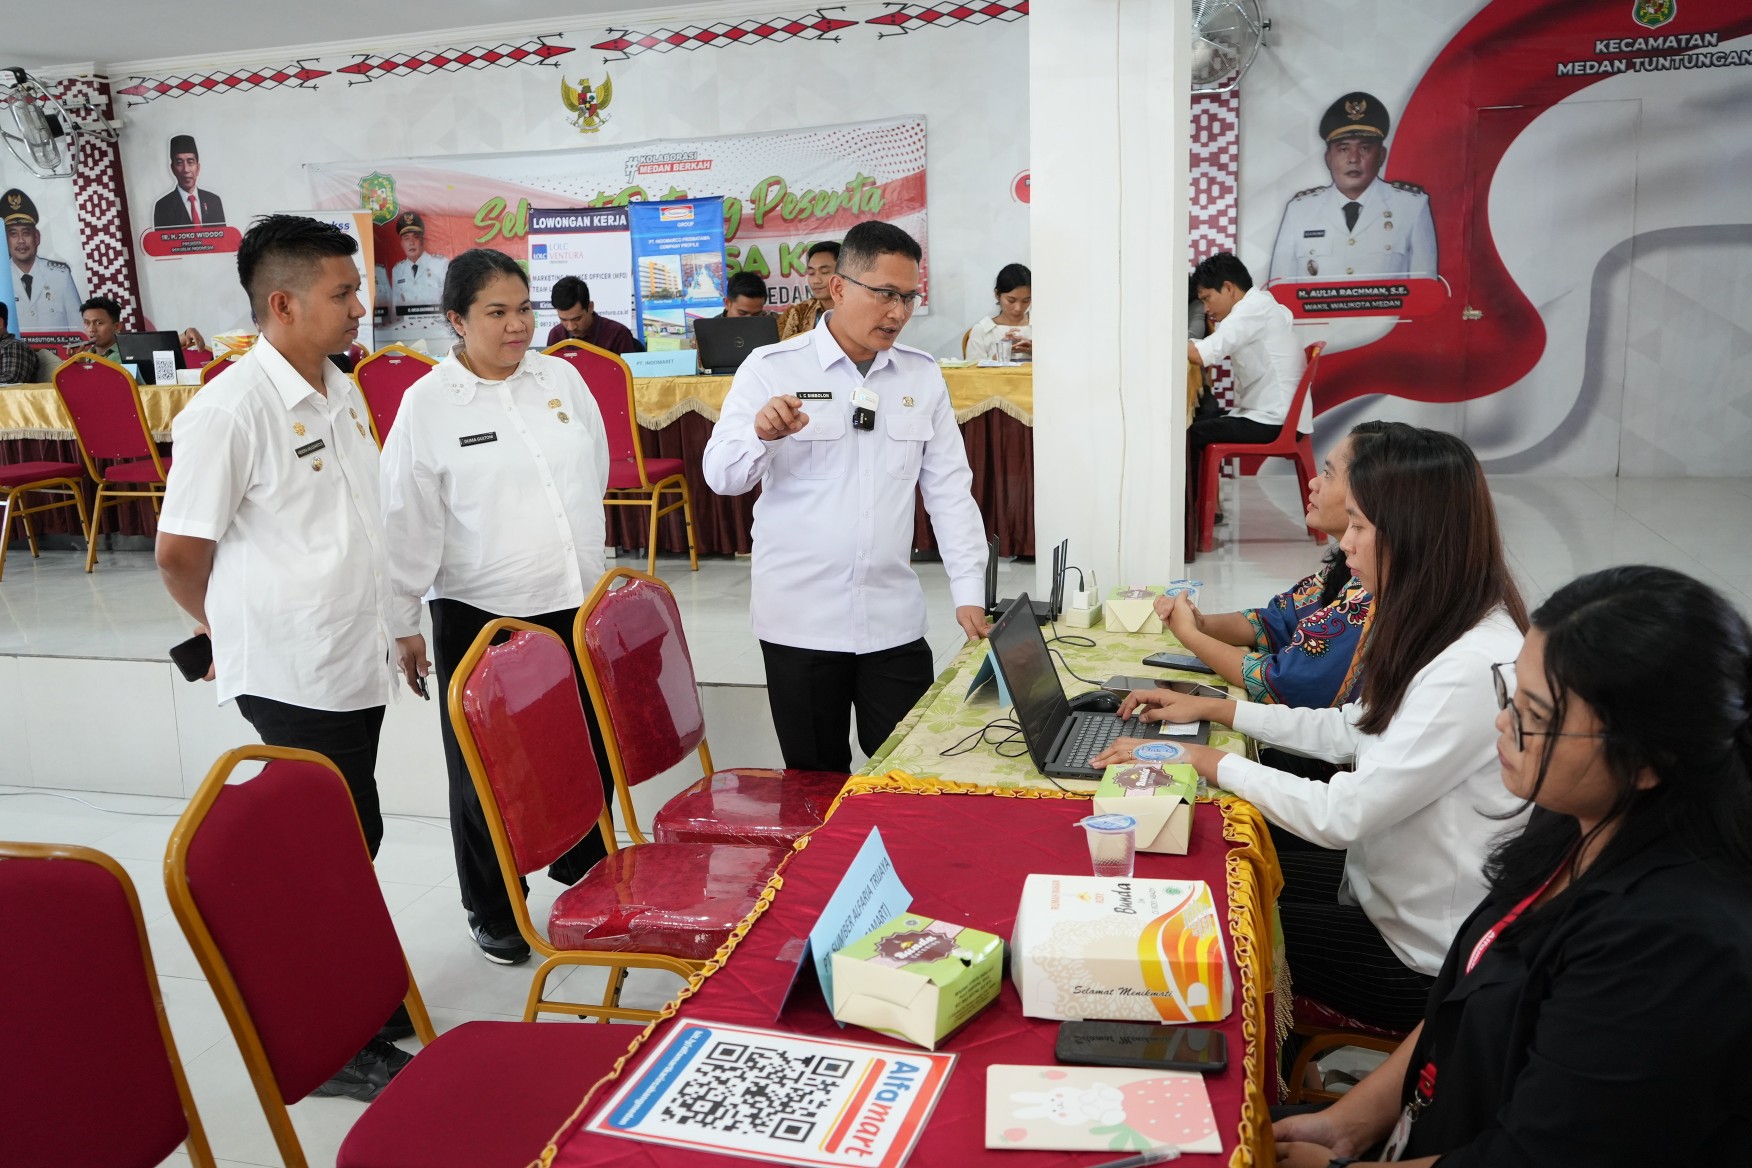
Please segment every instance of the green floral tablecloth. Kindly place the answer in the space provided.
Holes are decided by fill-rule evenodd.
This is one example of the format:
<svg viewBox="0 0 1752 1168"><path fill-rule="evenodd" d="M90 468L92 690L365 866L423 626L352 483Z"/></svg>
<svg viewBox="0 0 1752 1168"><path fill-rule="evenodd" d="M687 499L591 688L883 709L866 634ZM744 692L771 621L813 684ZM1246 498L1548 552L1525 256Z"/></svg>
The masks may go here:
<svg viewBox="0 0 1752 1168"><path fill-rule="evenodd" d="M1035 769L1018 732L1001 754L987 741L948 758L941 754L994 720L1011 718L1011 710L1000 706L995 685L989 684L969 698L967 690L988 652L987 642L967 644L859 773L874 776L898 769L916 776L982 786L1054 788L1093 791L1094 781L1047 778ZM1142 665L1142 657L1155 652L1186 652L1171 635L1143 635L1060 628L1060 635L1087 638L1094 647L1059 641L1049 643L1064 659L1055 661L1067 693L1075 695L1096 687L1115 675L1180 678L1223 685L1222 679L1188 672L1159 670ZM1251 747L1244 734L1213 725L1210 745L1247 756ZM1005 734L995 729L986 738L996 740ZM1235 696L1244 697L1236 687L1228 687Z"/></svg>

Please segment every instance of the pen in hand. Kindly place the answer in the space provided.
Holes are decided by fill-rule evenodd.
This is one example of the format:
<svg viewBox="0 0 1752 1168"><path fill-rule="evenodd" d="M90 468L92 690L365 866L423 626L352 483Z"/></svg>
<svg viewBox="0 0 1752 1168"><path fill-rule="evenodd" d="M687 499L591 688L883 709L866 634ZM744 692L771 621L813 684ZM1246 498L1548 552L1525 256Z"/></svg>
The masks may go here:
<svg viewBox="0 0 1752 1168"><path fill-rule="evenodd" d="M1144 1168L1178 1159L1181 1155L1178 1147L1170 1145L1148 1151L1129 1157L1095 1166L1095 1168Z"/></svg>

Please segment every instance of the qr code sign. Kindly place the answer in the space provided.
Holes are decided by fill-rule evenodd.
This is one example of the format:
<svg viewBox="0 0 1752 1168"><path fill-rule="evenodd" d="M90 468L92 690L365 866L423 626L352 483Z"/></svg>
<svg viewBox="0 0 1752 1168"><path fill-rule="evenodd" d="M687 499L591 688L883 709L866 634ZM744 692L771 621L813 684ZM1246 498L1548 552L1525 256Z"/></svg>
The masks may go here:
<svg viewBox="0 0 1752 1168"><path fill-rule="evenodd" d="M819 1054L806 1055L748 1043L719 1041L693 1066L694 1072L661 1107L660 1118L672 1124L729 1132L756 1131L774 1139L797 1143L809 1140L853 1065L849 1059Z"/></svg>

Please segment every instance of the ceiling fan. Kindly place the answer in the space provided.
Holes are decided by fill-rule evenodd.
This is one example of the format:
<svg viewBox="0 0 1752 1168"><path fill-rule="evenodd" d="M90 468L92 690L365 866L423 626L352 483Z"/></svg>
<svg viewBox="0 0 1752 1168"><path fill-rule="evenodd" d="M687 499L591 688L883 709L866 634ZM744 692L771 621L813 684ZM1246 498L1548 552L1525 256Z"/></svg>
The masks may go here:
<svg viewBox="0 0 1752 1168"><path fill-rule="evenodd" d="M1192 7L1193 42L1192 47L1193 93L1222 93L1235 89L1257 55L1271 22L1261 16L1258 0L1194 0Z"/></svg>
<svg viewBox="0 0 1752 1168"><path fill-rule="evenodd" d="M0 67L0 136L17 159L39 178L71 177L73 151L81 137L114 143L118 132L87 97L62 99L46 84L20 67Z"/></svg>

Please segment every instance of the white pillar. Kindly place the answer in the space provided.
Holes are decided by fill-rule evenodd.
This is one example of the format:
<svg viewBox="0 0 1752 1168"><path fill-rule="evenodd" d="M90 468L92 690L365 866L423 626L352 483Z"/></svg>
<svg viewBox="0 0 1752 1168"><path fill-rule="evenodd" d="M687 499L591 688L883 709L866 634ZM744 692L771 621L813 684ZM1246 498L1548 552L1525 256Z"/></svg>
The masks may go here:
<svg viewBox="0 0 1752 1168"><path fill-rule="evenodd" d="M1052 0L1032 6L1030 15L1031 261L1033 276L1035 505L1038 596L1048 592L1051 547L1069 537L1072 563L1095 570L1104 591L1118 583L1159 583L1184 574L1184 536L1190 68L1190 14L1179 0Z"/></svg>

